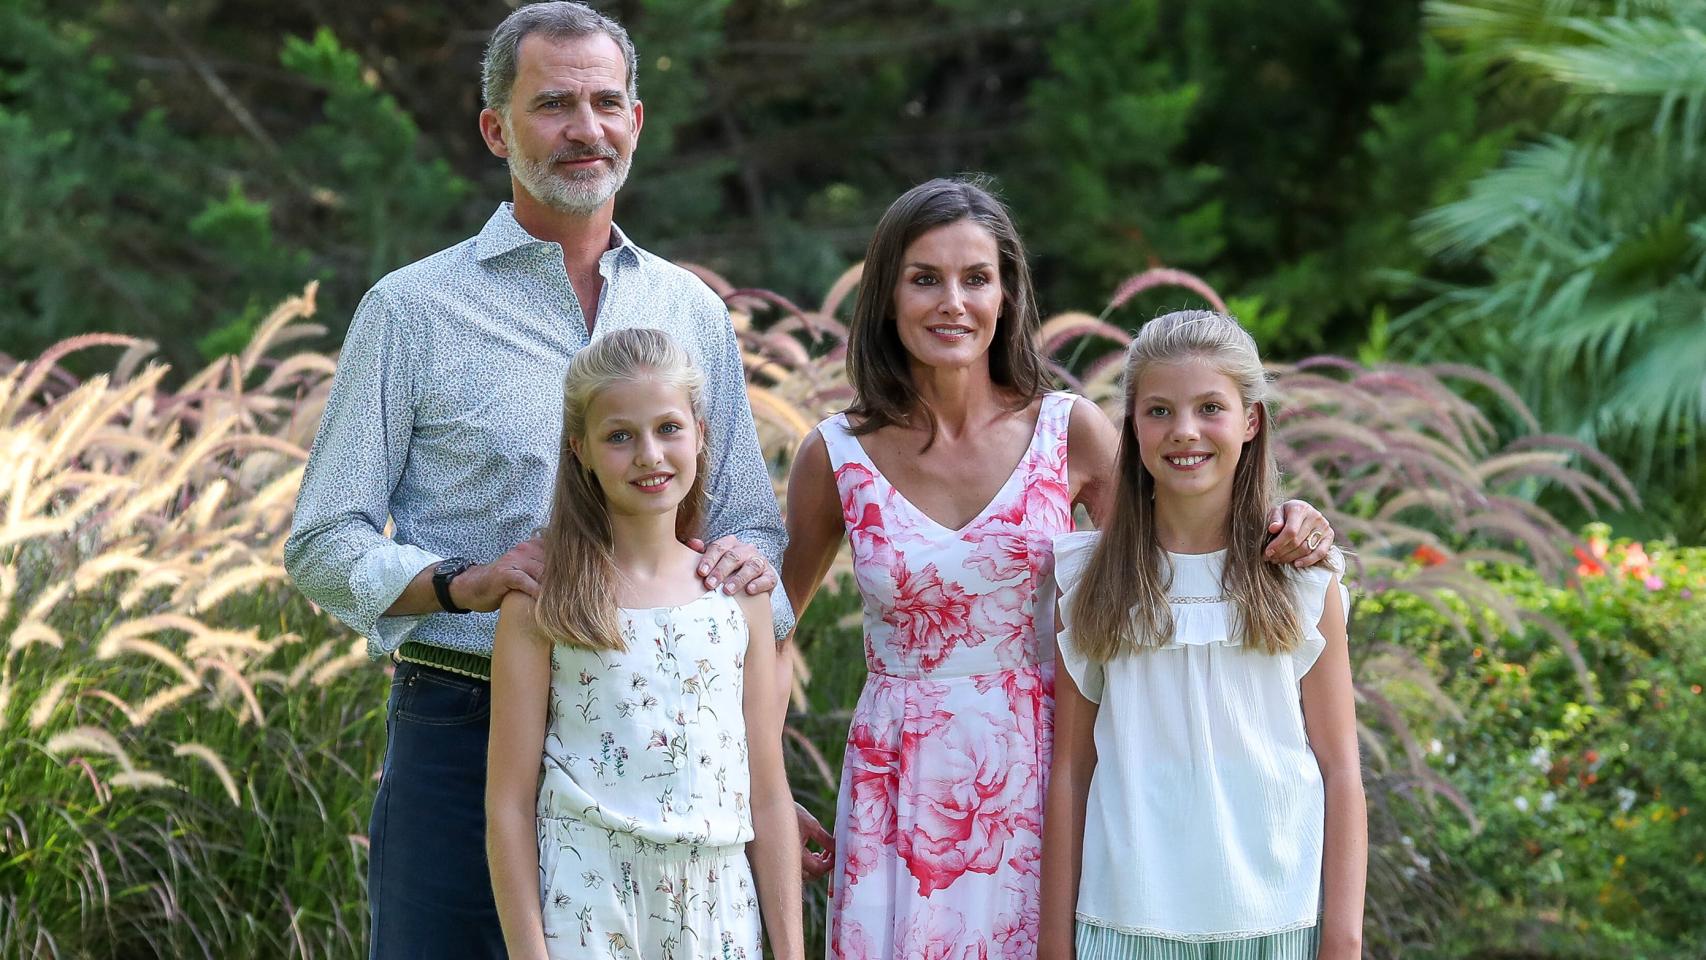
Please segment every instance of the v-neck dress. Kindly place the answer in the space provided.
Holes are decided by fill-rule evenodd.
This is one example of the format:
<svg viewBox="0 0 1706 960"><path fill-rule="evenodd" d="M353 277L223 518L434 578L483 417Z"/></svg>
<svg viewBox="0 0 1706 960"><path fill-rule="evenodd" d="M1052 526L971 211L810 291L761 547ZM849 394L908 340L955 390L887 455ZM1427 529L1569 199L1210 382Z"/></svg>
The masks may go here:
<svg viewBox="0 0 1706 960"><path fill-rule="evenodd" d="M1053 650L1038 648L1036 619L1054 614L1036 595L1052 570L1052 538L1073 528L1066 447L1073 394L1045 395L1032 441L1004 485L980 514L958 530L948 529L916 508L877 470L841 414L820 424L836 481L862 599L868 677L852 716L836 815L836 859L827 952L831 960L885 960L892 957L976 957L1028 960L1036 955L1042 816L1052 736Z"/></svg>

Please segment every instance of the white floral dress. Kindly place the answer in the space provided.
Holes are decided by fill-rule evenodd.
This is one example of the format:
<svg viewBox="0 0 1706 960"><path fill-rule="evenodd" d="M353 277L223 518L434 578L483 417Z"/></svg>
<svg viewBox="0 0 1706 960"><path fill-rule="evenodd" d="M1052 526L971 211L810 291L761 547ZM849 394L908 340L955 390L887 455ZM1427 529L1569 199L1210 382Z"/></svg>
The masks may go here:
<svg viewBox="0 0 1706 960"><path fill-rule="evenodd" d="M597 651L560 646L553 649L549 716L537 810L543 919L550 957L581 960L759 960L759 909L744 846L753 836L743 706L743 673L748 624L735 599L713 591L677 607L618 610L626 651Z"/></svg>
<svg viewBox="0 0 1706 960"><path fill-rule="evenodd" d="M837 485L863 603L868 678L853 713L836 814L836 860L828 948L830 960L887 960L891 958L1033 960L1037 949L1042 813L1052 736L1053 690L1052 648L1038 649L1037 619L1052 620L1052 606L1036 596L1052 570L1052 537L1073 529L1066 443L1074 395L1054 392L1044 398L1032 442L1002 488L979 515L956 531L938 524L906 500L873 465L841 414L821 424Z"/></svg>

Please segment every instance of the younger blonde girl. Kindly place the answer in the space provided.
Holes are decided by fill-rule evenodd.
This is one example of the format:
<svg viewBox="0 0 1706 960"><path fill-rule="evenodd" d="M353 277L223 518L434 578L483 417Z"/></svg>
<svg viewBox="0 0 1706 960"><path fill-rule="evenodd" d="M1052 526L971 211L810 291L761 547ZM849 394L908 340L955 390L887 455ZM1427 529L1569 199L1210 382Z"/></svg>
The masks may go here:
<svg viewBox="0 0 1706 960"><path fill-rule="evenodd" d="M1041 955L1059 960L1353 960L1359 958L1367 841L1345 628L1347 608L1336 561L1299 571L1262 562L1260 534L1279 491L1268 435L1267 383L1253 340L1229 316L1195 311L1169 314L1144 325L1130 347L1114 502L1103 532L1071 533L1055 538L1058 619L1055 742L1044 822Z"/></svg>
<svg viewBox="0 0 1706 960"><path fill-rule="evenodd" d="M760 960L760 914L776 958L802 959L798 835L783 763L769 597L706 591L696 568L703 556L687 546L704 514L706 458L701 375L681 346L657 330L624 329L603 333L573 358L565 383L562 454L549 523L543 535L544 573L538 600L512 592L501 606L492 666L492 710L487 793L488 857L504 937L511 959Z"/></svg>

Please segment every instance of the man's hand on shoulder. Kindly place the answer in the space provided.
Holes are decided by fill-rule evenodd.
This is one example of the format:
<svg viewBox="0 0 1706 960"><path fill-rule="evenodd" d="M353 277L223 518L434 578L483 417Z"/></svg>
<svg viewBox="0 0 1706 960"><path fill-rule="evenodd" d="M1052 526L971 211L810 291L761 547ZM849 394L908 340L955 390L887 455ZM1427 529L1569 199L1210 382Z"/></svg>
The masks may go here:
<svg viewBox="0 0 1706 960"><path fill-rule="evenodd" d="M451 598L460 606L476 612L496 611L506 595L513 591L519 591L537 599L543 572L543 554L539 538L534 537L517 545L491 563L474 565L449 583Z"/></svg>
<svg viewBox="0 0 1706 960"><path fill-rule="evenodd" d="M730 535L708 544L696 538L686 542L688 547L705 554L697 569L708 590L721 588L724 593L731 595L742 593L754 595L773 591L778 583L776 571L757 548Z"/></svg>

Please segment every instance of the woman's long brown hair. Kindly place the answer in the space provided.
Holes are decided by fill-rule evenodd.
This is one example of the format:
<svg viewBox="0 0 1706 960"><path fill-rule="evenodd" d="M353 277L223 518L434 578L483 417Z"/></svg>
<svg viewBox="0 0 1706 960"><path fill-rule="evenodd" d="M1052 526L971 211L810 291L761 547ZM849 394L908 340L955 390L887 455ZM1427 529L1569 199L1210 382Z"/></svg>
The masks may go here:
<svg viewBox="0 0 1706 960"><path fill-rule="evenodd" d="M565 380L561 452L550 517L542 535L543 571L535 613L539 630L553 642L593 649L625 650L618 623L611 523L605 494L594 473L574 454L572 440L586 441L587 412L596 395L612 384L646 378L686 390L700 440L694 480L677 510L675 527L678 540L700 536L706 508L707 441L704 432L704 376L681 345L660 330L639 328L615 330L597 337L572 359Z"/></svg>
<svg viewBox="0 0 1706 960"><path fill-rule="evenodd" d="M1142 462L1132 426L1134 400L1142 373L1151 366L1195 359L1207 361L1236 384L1246 410L1256 410L1257 434L1244 444L1235 470L1227 528L1228 546L1221 587L1236 611L1235 627L1245 642L1269 654L1291 650L1302 638L1288 567L1263 560L1268 512L1278 496L1278 471L1269 440L1268 381L1253 339L1233 318L1206 311L1179 311L1156 318L1142 327L1128 350L1125 368L1125 415L1117 457L1116 493L1111 513L1085 569L1071 605L1072 632L1077 647L1093 661L1106 662L1125 649L1156 647L1172 641L1174 624L1168 598L1172 568L1156 532L1154 478Z"/></svg>
<svg viewBox="0 0 1706 960"><path fill-rule="evenodd" d="M912 188L892 203L879 222L869 244L849 328L847 372L855 397L848 411L855 423L852 432L861 436L888 425L927 425L932 442L937 424L913 381L909 356L896 330L895 297L905 251L918 237L933 229L967 220L984 227L996 242L1003 301L989 355L991 380L1012 395L1015 410L1025 407L1047 389L1046 368L1037 343L1040 320L1024 246L1005 206L977 181L936 179Z"/></svg>

